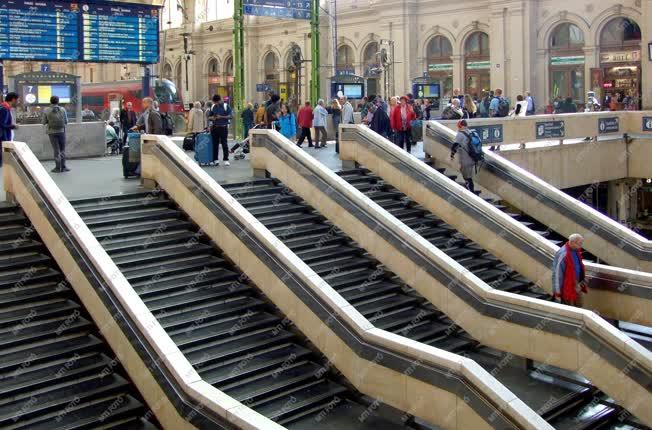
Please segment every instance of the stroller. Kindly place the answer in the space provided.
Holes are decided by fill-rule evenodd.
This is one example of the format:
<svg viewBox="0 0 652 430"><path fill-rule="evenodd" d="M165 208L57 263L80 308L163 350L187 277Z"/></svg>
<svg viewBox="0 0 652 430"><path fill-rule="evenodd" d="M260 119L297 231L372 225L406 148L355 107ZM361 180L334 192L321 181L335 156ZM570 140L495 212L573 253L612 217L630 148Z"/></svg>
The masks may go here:
<svg viewBox="0 0 652 430"><path fill-rule="evenodd" d="M240 142L231 147L230 152L233 156L235 160L240 160L245 159L246 154L250 153L250 136L248 136ZM250 130L262 128L265 126L256 124Z"/></svg>

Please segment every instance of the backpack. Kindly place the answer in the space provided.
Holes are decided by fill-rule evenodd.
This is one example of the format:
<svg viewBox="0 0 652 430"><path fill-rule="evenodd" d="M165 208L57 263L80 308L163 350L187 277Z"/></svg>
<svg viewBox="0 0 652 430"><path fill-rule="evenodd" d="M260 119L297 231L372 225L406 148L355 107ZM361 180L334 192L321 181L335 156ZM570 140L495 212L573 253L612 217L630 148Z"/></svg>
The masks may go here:
<svg viewBox="0 0 652 430"><path fill-rule="evenodd" d="M498 117L507 117L509 114L509 102L503 97L499 97L498 100L498 105L497 110L495 116Z"/></svg>
<svg viewBox="0 0 652 430"><path fill-rule="evenodd" d="M481 161L484 160L484 156L481 139L479 135L474 129L469 132L465 133L465 134L469 140L468 143L468 148L467 152L471 158L476 164Z"/></svg>
<svg viewBox="0 0 652 430"><path fill-rule="evenodd" d="M166 113L161 113L160 116L161 116L161 120L164 133L169 136L173 134L174 130L174 124L171 117Z"/></svg>
<svg viewBox="0 0 652 430"><path fill-rule="evenodd" d="M65 114L62 108L58 106L54 106L46 112L46 116L48 124L48 128L51 130L65 130Z"/></svg>

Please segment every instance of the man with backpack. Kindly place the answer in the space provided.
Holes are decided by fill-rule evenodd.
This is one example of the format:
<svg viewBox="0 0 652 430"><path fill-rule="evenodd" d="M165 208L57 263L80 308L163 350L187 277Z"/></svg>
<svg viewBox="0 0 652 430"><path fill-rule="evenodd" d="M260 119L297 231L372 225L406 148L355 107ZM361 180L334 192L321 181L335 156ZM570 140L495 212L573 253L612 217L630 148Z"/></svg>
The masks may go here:
<svg viewBox="0 0 652 430"><path fill-rule="evenodd" d="M503 93L502 89L499 88L495 90L493 99L491 101L489 109L489 117L500 118L509 116L510 110L510 105L508 100L502 95ZM500 145L494 146L492 145L489 149L492 151L496 150L500 150Z"/></svg>
<svg viewBox="0 0 652 430"><path fill-rule="evenodd" d="M460 167L460 171L465 181L466 188L473 193L475 192L473 178L476 172L477 164L484 159L481 140L477 132L468 129L468 124L466 120L460 120L457 125L458 131L453 145L451 149L450 159L453 160L458 149L461 149L459 156Z"/></svg>
<svg viewBox="0 0 652 430"><path fill-rule="evenodd" d="M509 114L510 106L508 100L502 96L503 92L502 89L496 89L494 93L495 94L490 104L489 111L489 117L507 117Z"/></svg>
<svg viewBox="0 0 652 430"><path fill-rule="evenodd" d="M59 98L53 95L50 99L50 107L46 108L43 117L42 122L46 127L46 132L53 148L55 163L55 168L51 170L58 173L69 171L66 165L65 151L66 139L65 133L68 120L67 114L64 108L59 105Z"/></svg>

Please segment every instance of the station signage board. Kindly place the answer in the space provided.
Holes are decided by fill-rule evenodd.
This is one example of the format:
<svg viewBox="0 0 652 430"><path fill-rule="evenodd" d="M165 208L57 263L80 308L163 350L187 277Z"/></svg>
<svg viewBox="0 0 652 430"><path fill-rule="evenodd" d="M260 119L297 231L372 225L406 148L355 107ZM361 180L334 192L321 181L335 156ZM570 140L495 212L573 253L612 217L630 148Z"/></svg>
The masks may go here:
<svg viewBox="0 0 652 430"><path fill-rule="evenodd" d="M535 133L536 139L557 138L561 138L565 137L565 121L546 121L544 122L536 122L536 129Z"/></svg>
<svg viewBox="0 0 652 430"><path fill-rule="evenodd" d="M598 118L598 128L599 134L614 133L619 132L619 117L611 117L609 118Z"/></svg>

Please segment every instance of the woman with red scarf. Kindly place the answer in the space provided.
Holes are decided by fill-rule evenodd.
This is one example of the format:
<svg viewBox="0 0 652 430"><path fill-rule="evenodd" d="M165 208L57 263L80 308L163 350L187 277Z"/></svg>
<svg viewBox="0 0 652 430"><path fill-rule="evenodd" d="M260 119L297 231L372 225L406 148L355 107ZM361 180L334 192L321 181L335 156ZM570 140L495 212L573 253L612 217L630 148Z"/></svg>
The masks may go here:
<svg viewBox="0 0 652 430"><path fill-rule="evenodd" d="M569 238L568 242L561 247L554 256L552 270L553 292L554 298L568 305L581 307L581 299L580 292L588 293L582 254L583 237L578 234L572 234Z"/></svg>
<svg viewBox="0 0 652 430"><path fill-rule="evenodd" d="M409 152L411 152L411 122L416 119L416 115L412 108L408 103L408 99L405 95L400 98L400 104L392 109L390 115L390 126L394 133L395 140L394 141L399 147L404 148Z"/></svg>

